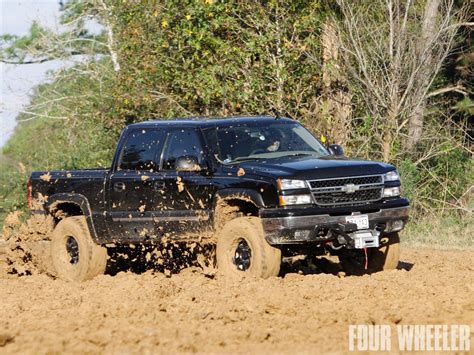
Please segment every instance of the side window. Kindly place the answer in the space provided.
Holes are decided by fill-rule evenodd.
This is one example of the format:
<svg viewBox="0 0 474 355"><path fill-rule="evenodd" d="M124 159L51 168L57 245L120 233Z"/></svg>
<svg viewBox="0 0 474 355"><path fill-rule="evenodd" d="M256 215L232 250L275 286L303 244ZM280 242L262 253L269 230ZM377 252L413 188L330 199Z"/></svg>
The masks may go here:
<svg viewBox="0 0 474 355"><path fill-rule="evenodd" d="M156 161L157 151L161 144L161 140L162 135L160 131L155 129L139 129L141 130L132 131L122 149L119 160L118 170L141 170L154 171L158 170L158 165Z"/></svg>
<svg viewBox="0 0 474 355"><path fill-rule="evenodd" d="M194 130L182 130L178 131L175 131L170 134L167 141L167 147L165 153L163 167L164 170L175 170L175 163L177 158L183 156L196 156L201 165L203 158L203 151L200 139L198 133Z"/></svg>

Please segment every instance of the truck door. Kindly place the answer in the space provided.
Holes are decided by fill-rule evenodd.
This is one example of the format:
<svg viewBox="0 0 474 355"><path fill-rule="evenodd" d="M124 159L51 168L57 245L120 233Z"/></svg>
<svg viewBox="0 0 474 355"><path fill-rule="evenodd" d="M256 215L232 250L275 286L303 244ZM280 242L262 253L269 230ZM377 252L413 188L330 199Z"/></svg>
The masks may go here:
<svg viewBox="0 0 474 355"><path fill-rule="evenodd" d="M187 129L177 129L170 131L167 137L163 153L161 171L164 184L163 190L155 194L155 220L157 228L167 234L179 237L184 236L189 233L199 233L204 228L208 228L210 222L211 186L211 179L205 157L201 132L196 129L191 128ZM184 156L197 158L202 171L177 171L175 165L176 159Z"/></svg>
<svg viewBox="0 0 474 355"><path fill-rule="evenodd" d="M159 163L158 156L163 147L164 135L160 129L154 128L138 128L130 131L121 149L108 181L107 216L107 226L111 237L119 241L142 240L146 238L154 238L156 234L153 218L153 201L156 181L161 179L158 169Z"/></svg>

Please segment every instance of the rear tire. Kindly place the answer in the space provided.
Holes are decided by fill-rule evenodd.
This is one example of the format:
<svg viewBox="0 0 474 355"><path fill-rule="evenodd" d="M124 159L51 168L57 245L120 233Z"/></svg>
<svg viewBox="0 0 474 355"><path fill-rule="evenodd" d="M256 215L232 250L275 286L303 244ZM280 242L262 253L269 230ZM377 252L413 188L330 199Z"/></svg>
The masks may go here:
<svg viewBox="0 0 474 355"><path fill-rule="evenodd" d="M60 278L71 281L85 281L105 272L107 261L107 249L93 242L86 220L85 216L75 216L66 218L60 221L55 228L52 235L51 246L51 252L52 260L57 276Z"/></svg>
<svg viewBox="0 0 474 355"><path fill-rule="evenodd" d="M339 260L345 272L352 275L359 275L387 270L392 270L397 268L399 262L400 246L400 239L398 233L383 233L380 238L380 246L377 248L367 248L368 258L368 266L365 270L365 258L364 251L360 249L344 250L340 256L339 254Z"/></svg>
<svg viewBox="0 0 474 355"><path fill-rule="evenodd" d="M266 278L278 275L280 269L281 259L281 251L267 243L260 218L256 217L240 217L227 222L219 232L217 238L217 242L216 255L219 272L231 278L239 278L243 276L252 276L262 278Z"/></svg>

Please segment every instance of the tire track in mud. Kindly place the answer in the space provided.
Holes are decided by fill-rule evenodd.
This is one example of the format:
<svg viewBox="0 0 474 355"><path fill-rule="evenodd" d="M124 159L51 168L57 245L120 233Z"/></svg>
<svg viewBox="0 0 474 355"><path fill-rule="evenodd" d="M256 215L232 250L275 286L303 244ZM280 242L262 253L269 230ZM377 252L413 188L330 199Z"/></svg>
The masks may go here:
<svg viewBox="0 0 474 355"><path fill-rule="evenodd" d="M141 274L120 272L115 276L104 275L83 283L67 283L42 274L21 277L5 274L0 280L1 299L0 306L0 353L35 352L175 352L293 352L347 351L348 324L468 324L474 329L474 267L469 260L474 260L474 251L444 251L404 248L402 253L401 269L369 275L345 277L336 273L299 274L297 268L287 268L285 276L263 280L230 281L217 275L213 277L206 276L199 267L190 267L168 277L158 272L148 271Z"/></svg>

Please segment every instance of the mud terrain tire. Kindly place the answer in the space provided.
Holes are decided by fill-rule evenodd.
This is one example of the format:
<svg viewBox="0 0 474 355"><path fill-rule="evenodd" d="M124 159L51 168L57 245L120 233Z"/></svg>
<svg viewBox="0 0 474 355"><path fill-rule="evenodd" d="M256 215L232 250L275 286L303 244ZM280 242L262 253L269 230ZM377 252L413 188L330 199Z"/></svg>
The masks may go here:
<svg viewBox="0 0 474 355"><path fill-rule="evenodd" d="M366 271L365 266L365 256L363 250L352 250L344 252L338 257L342 267L347 274L354 275L359 275L387 270L392 270L397 268L399 261L399 257L400 241L398 233L386 233L381 235L380 240L380 246L377 248L368 248L368 266Z"/></svg>
<svg viewBox="0 0 474 355"><path fill-rule="evenodd" d="M59 278L71 281L85 281L105 272L107 260L107 249L93 242L86 220L85 216L75 216L66 218L60 221L55 228L52 234L51 249L51 255L56 274Z"/></svg>
<svg viewBox="0 0 474 355"><path fill-rule="evenodd" d="M260 218L256 217L239 217L226 223L218 233L216 250L217 264L220 273L232 278L238 278L244 276L251 276L265 278L278 275L280 269L281 259L281 251L278 249L268 244L264 237L264 232ZM246 254L247 258L243 261L240 258L241 254ZM245 261L249 259L249 266Z"/></svg>

